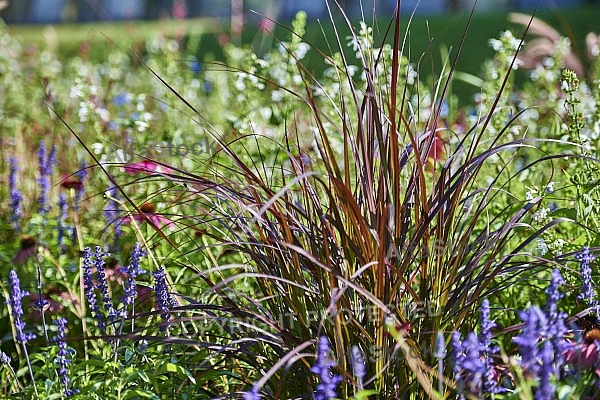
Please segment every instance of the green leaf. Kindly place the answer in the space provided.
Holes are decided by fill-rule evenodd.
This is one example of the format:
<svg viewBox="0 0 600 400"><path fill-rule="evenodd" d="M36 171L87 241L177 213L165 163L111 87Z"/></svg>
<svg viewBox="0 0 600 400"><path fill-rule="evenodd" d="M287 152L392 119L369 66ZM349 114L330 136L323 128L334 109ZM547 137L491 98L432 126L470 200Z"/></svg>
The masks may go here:
<svg viewBox="0 0 600 400"><path fill-rule="evenodd" d="M379 393L377 390L362 390L358 392L357 392L354 398L354 399L359 400L363 400L368 398L368 396L373 395L375 395Z"/></svg>
<svg viewBox="0 0 600 400"><path fill-rule="evenodd" d="M555 210L551 213L553 217L561 217L568 218L574 220L578 219L577 218L577 210L574 208L560 208Z"/></svg>
<svg viewBox="0 0 600 400"><path fill-rule="evenodd" d="M146 398L159 400L160 398L154 393L146 390L138 389L133 389L135 390L131 390L127 391L127 392L123 398L124 400L138 398Z"/></svg>

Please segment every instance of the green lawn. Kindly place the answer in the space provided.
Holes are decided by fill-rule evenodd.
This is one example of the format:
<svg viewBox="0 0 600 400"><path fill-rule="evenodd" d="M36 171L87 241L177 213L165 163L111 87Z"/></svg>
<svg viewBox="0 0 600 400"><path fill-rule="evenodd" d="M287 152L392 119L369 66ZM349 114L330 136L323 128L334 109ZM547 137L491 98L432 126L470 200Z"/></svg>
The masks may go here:
<svg viewBox="0 0 600 400"><path fill-rule="evenodd" d="M90 43L89 57L97 60L104 58L110 50L113 41L126 49L141 49L144 40L160 32L172 36L183 32L197 44L196 52L200 60L223 60L223 54L218 38L229 30L227 22L211 19L195 19L182 22L171 20L75 24L58 25L51 27L39 25L9 26L9 32L24 43L31 43L40 46L53 46L58 48L64 58L78 55L81 41L86 40ZM442 48L452 49L451 56L455 55L468 19L468 13L441 16L417 17L410 24L410 34L407 38L407 51L413 63L420 63L421 76L430 76L432 71L440 71L442 63ZM478 75L483 61L494 55L487 41L510 27L507 13L476 14L471 22L456 70ZM598 29L597 22L600 18L600 6L587 6L558 13L550 10L539 12L538 16L565 35L570 36L578 53L585 53L584 37L587 33ZM314 44L326 54L330 53L327 42L323 39L323 35L331 40L334 36L332 24L327 20L320 23L313 21L308 23L305 39L308 43ZM263 37L254 26L247 26L242 35L242 42L251 43L260 51L278 42L271 37ZM312 50L306 57L305 64L310 69L318 71L323 68L322 55ZM454 89L462 99L468 97L478 89L457 82ZM336 25L341 37L349 36L349 29L342 20ZM274 38L289 39L289 33L283 28L279 27L274 32ZM377 24L383 35L388 19L382 17ZM408 18L402 18L402 29L405 33L408 25ZM335 49L336 43L332 41L328 44ZM351 51L346 46L344 51Z"/></svg>

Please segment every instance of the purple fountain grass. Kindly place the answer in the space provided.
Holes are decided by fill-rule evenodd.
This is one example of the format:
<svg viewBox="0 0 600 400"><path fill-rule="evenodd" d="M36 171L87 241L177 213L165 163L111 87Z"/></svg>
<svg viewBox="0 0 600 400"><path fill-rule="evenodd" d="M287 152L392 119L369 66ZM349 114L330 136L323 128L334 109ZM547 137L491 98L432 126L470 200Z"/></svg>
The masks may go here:
<svg viewBox="0 0 600 400"><path fill-rule="evenodd" d="M54 322L58 329L55 339L55 343L58 345L59 349L55 362L58 364L59 368L57 372L59 377L59 379L64 388L63 394L68 398L73 396L79 392L79 390L70 388L70 379L68 375L68 365L72 362L71 358L72 352L68 348L65 341L67 320L63 318L58 318Z"/></svg>
<svg viewBox="0 0 600 400"><path fill-rule="evenodd" d="M17 160L13 157L9 157L9 183L10 199L11 220L13 227L16 232L20 232L20 225L22 214L22 209L21 205L23 198L22 192L18 188L17 181L17 177L18 165Z"/></svg>
<svg viewBox="0 0 600 400"><path fill-rule="evenodd" d="M315 400L329 400L337 397L336 388L343 378L332 373L331 368L337 365L330 357L330 346L327 337L323 336L319 337L316 364L311 367L311 371L319 376L319 383L317 386L314 396Z"/></svg>

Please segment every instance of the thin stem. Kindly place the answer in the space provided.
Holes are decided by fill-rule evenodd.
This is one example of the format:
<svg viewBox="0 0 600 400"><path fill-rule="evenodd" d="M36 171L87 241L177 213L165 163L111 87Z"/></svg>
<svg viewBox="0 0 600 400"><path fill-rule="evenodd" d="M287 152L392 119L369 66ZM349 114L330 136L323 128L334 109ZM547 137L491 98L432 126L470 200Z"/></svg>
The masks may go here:
<svg viewBox="0 0 600 400"><path fill-rule="evenodd" d="M33 372L31 365L29 356L26 347L25 343L22 343L23 348L28 367L32 382L32 383L36 397L37 398L39 398L39 395L37 389Z"/></svg>
<svg viewBox="0 0 600 400"><path fill-rule="evenodd" d="M40 314L42 319L42 323L47 346L49 344L49 340L46 323L45 318L45 301L43 300L42 293L41 267L41 261L38 253L36 266L37 272L37 282L38 298L36 306L39 308Z"/></svg>

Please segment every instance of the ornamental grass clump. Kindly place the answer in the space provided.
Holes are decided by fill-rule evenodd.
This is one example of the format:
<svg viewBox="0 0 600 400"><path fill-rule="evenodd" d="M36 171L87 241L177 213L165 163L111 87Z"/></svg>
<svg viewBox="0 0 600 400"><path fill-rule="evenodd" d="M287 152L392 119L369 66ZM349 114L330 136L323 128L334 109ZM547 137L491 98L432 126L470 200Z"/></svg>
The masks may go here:
<svg viewBox="0 0 600 400"><path fill-rule="evenodd" d="M219 131L208 123L203 125L220 150L210 158L199 162L194 171L165 163L171 185L160 189L161 197L171 192L183 198L175 205L192 207L173 223L173 230L198 232L200 247L181 257L211 298L191 299L185 310L222 321L212 314L220 306L228 311L227 321L218 340L208 331L205 340L228 354L246 382L261 381L260 390L266 397L291 398L304 395L313 384L305 364L282 365L279 360L319 334L328 337L336 354L348 354L353 345L365 350L365 379L354 381L352 357L340 357L336 368L342 378L336 393L346 399L359 389L373 390L382 398L396 398L405 393L423 393L435 398L429 366L437 363L434 350L438 331L452 331L474 324L481 299L516 294L524 282L550 270L554 258L533 256L535 242L571 219L545 211L545 192L529 194L522 186L547 187L560 173L555 164L573 155L572 143L563 143L569 151L541 154L537 150L555 139L531 136L521 122L522 111L508 113L513 74L523 39L505 35L496 50L495 77L489 81L475 117L459 131L452 128L457 112L447 105L454 102L450 87L464 36L442 66L443 71L424 82L417 65L409 59L408 31L401 23L399 7L380 37L364 21L356 31L342 10L329 9L348 24L356 58L347 57L339 32L333 41L331 55L321 53L330 69L323 84L301 62L307 51L320 51L314 45L303 41L304 18L301 14L293 24L292 39L262 58L248 50L229 48L232 97L247 114L232 121L231 130ZM469 333L454 357L465 373L456 375L458 388L464 381L463 392L476 396L497 391L491 359L497 352L491 344L489 319L481 336ZM163 331L174 316L160 269L153 272ZM153 65L146 64L153 75L201 122L204 114ZM562 315L553 309L547 313L552 349L563 352L560 336L566 334ZM200 268L187 261L194 252L208 256L210 268ZM164 175L159 173L135 180L135 184L150 183ZM194 326L198 316L178 316L179 323ZM527 305L522 295L515 295L513 308ZM152 230L164 239L165 231L156 223ZM527 163L518 162L526 153Z"/></svg>
<svg viewBox="0 0 600 400"><path fill-rule="evenodd" d="M453 90L458 60L469 26L430 76L421 66L430 53L411 47L412 22L401 19L400 8L382 25L363 17L356 27L338 4L328 4L335 34L317 45L306 40L307 16L301 12L274 48L261 54L232 44L225 46L226 65L207 62L191 67L184 45L197 50L198 40L160 37L148 42L142 55L115 50L104 63L91 63L84 45L78 58L62 64L50 53L33 54L42 64L32 76L45 83L26 97L46 99L49 109L31 111L30 124L5 123L33 144L43 136L59 150L41 150L39 171L20 163L19 178L8 165L6 205L21 210L18 229L10 215L3 222L12 229L0 251L19 261L19 277L38 292L21 312L0 308L0 322L12 327L16 343L2 341L0 395L49 397L100 398L390 399L403 398L551 398L567 391L579 398L589 397L597 380L598 352L594 332L595 258L599 248L599 173L595 131L600 92L573 72L563 71L560 53L535 68L537 91L513 78L525 37L506 32L490 42L495 56L486 66L474 105L461 103ZM15 109L28 86L16 79L6 90L6 104ZM15 315L41 338L20 343ZM319 77L307 60L315 55L324 60L325 75ZM44 342L41 331L61 340L57 347ZM11 145L11 155L24 159L24 148ZM46 314L59 321L58 326L43 323ZM35 353L26 376L27 350ZM40 180L38 185L24 185L26 176ZM53 183L54 170L69 178ZM24 249L14 249L22 231Z"/></svg>

